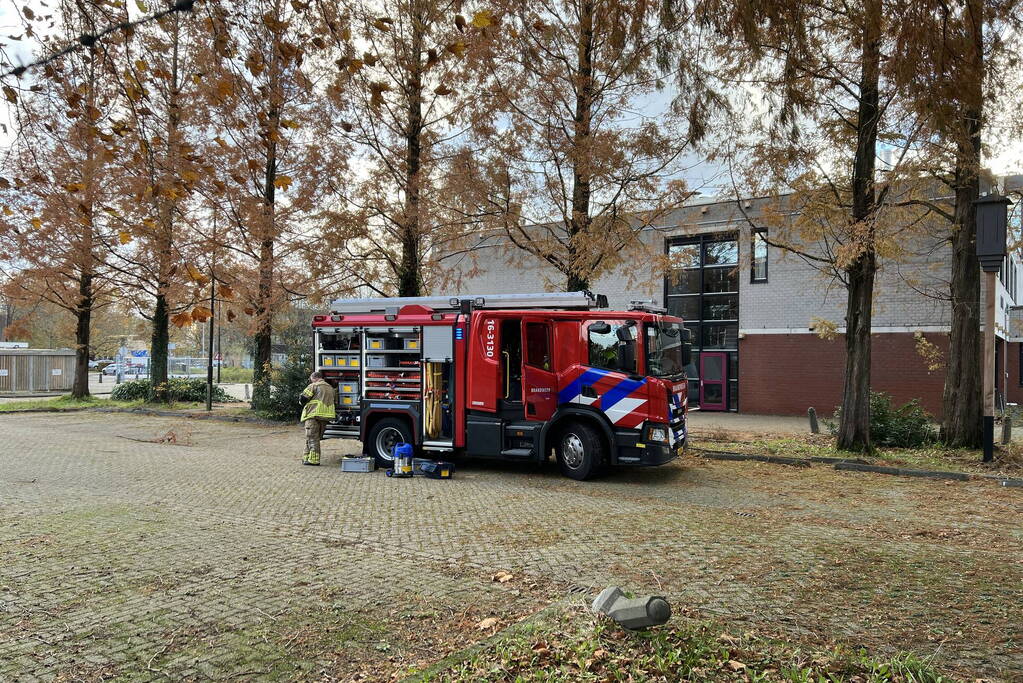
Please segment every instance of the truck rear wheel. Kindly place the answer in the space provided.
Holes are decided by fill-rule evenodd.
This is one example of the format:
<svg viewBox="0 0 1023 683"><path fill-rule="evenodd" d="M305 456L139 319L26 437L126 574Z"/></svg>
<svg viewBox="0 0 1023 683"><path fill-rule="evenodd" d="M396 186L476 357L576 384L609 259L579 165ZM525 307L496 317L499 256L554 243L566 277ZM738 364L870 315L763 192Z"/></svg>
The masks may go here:
<svg viewBox="0 0 1023 683"><path fill-rule="evenodd" d="M365 443L365 451L374 457L378 467L389 468L393 465L393 447L398 444L405 443L413 443L411 430L407 421L395 418L384 418L375 423L370 430Z"/></svg>
<svg viewBox="0 0 1023 683"><path fill-rule="evenodd" d="M578 480L586 480L600 473L606 456L606 448L601 435L592 427L582 422L571 422L559 432L555 447L558 463L562 473L566 476Z"/></svg>

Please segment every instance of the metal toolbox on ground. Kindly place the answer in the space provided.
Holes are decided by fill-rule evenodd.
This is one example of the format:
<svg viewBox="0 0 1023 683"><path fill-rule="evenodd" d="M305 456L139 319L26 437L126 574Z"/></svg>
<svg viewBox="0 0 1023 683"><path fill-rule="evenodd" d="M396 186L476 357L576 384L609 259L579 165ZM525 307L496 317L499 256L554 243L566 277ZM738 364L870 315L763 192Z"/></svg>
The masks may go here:
<svg viewBox="0 0 1023 683"><path fill-rule="evenodd" d="M341 462L341 470L344 472L371 472L375 470L375 461L373 457L367 456L361 457L342 457Z"/></svg>

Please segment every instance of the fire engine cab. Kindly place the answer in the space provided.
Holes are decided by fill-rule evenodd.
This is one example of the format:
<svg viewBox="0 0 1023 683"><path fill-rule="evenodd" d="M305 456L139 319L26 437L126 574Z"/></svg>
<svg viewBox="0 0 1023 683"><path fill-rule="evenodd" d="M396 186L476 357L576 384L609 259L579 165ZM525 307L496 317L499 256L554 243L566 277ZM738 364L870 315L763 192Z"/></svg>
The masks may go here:
<svg viewBox="0 0 1023 683"><path fill-rule="evenodd" d="M684 453L687 437L687 383L684 369L690 362L690 337L681 320L643 302L633 302L628 311L606 311L606 299L584 292L511 295L342 299L333 301L330 314L313 316L315 365L338 392L337 418L326 428L324 438L357 438L381 466L389 466L394 444L412 443L429 458L452 452L474 457L541 462L553 451L564 475L586 480L608 465L661 465Z"/></svg>

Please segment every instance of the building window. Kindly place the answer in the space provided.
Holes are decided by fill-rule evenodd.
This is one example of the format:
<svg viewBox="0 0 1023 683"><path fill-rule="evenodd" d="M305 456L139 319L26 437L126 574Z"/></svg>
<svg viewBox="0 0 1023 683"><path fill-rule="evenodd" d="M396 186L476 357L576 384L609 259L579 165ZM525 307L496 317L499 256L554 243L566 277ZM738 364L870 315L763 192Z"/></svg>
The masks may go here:
<svg viewBox="0 0 1023 683"><path fill-rule="evenodd" d="M766 231L759 230L752 233L751 256L751 283L756 283L767 282L768 278L768 245L766 239Z"/></svg>

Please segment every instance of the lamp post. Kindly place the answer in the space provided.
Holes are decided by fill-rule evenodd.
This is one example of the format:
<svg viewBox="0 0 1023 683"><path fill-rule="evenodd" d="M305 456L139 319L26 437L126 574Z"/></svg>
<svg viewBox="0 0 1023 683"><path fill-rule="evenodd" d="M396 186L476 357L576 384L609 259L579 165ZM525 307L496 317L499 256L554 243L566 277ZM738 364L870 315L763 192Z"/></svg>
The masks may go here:
<svg viewBox="0 0 1023 683"><path fill-rule="evenodd" d="M216 290L216 277L211 266L210 316L208 323L208 353L207 374L206 411L212 411L213 385L214 327L214 313L216 302L215 296Z"/></svg>
<svg viewBox="0 0 1023 683"><path fill-rule="evenodd" d="M976 249L979 263L985 274L985 306L983 378L984 404L983 431L983 462L993 461L994 432L995 299L996 277L1006 256L1006 230L1009 199L997 194L991 194L974 201L977 227Z"/></svg>

